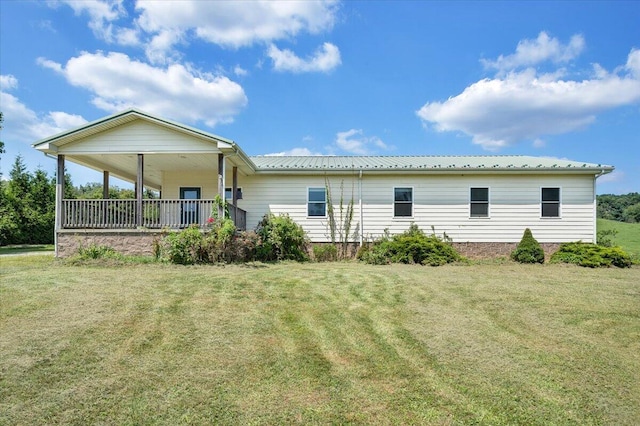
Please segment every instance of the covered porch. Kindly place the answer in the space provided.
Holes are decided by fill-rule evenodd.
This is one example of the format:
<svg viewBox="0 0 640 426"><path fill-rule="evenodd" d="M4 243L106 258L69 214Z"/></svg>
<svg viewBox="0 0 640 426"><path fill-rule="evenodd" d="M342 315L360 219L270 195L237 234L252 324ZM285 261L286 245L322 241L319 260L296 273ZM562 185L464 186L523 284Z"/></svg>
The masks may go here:
<svg viewBox="0 0 640 426"><path fill-rule="evenodd" d="M208 226L210 217L223 217L226 211L239 229L246 229L246 211L240 207L242 194L239 190L239 179L254 172L253 164L234 142L181 124L162 119L134 109L130 109L35 143L34 147L57 160L56 187L56 234L66 230L143 230L178 229L193 225ZM64 180L65 164L69 161L99 171L103 178L103 199L64 199ZM109 186L112 176L134 184L135 199L109 199ZM159 193L159 199L144 198L145 188Z"/></svg>

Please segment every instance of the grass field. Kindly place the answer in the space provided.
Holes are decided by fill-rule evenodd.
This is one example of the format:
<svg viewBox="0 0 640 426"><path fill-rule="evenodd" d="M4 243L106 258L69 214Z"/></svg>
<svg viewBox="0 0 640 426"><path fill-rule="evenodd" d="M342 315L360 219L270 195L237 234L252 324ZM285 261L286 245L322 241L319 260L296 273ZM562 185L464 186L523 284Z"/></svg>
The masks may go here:
<svg viewBox="0 0 640 426"><path fill-rule="evenodd" d="M618 231L618 232L614 239L614 242L630 254L632 254L637 257L640 257L640 223L628 223L602 219L597 219L597 231L612 229Z"/></svg>
<svg viewBox="0 0 640 426"><path fill-rule="evenodd" d="M0 255L9 254L18 254L34 252L51 252L52 254L55 249L54 246L55 245L44 244L40 245L20 245L0 246Z"/></svg>
<svg viewBox="0 0 640 426"><path fill-rule="evenodd" d="M169 265L69 266L44 256L0 257L0 424L366 424L598 424L634 425L640 417L640 268L595 270L563 265L526 266L513 264L452 265L436 268L403 265L378 267L352 263L182 267Z"/></svg>

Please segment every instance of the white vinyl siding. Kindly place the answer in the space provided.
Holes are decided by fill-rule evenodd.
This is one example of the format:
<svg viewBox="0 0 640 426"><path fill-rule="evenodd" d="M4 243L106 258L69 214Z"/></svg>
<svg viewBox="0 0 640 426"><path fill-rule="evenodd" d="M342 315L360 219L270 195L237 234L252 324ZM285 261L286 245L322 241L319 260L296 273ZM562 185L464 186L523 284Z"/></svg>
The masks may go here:
<svg viewBox="0 0 640 426"><path fill-rule="evenodd" d="M63 154L138 153L167 153L178 152L182 153L219 152L217 146L210 141L143 120L137 120L91 136L90 138L70 143L61 147L59 152Z"/></svg>
<svg viewBox="0 0 640 426"><path fill-rule="evenodd" d="M425 175L417 174L377 175L364 173L362 178L363 236L365 240L380 237L387 228L392 234L402 232L413 222L429 234L433 228L439 236L445 232L456 242L519 242L525 228L529 227L539 242L593 241L595 235L594 220L594 180L592 175L553 175L547 174L531 175ZM247 211L247 229L253 229L267 212L288 214L303 227L313 242L329 241L328 222L326 218L308 217L308 188L325 188L325 175L319 171L317 176L290 174L272 174L240 175L238 185L243 187L243 199L239 201L239 207ZM201 186L204 200L216 197L216 175L213 170L208 176L198 173L165 173L162 198L178 198L178 186ZM358 192L358 175L329 176L334 210L338 210L341 182L343 182L343 198L345 208L353 195L354 213L350 234L359 229L360 216ZM541 217L541 187L562 188L562 217L554 220ZM490 220L479 220L470 217L470 190L472 188L490 188ZM408 220L394 220L394 204L392 196L396 187L412 187L413 217ZM227 184L231 181L228 173Z"/></svg>

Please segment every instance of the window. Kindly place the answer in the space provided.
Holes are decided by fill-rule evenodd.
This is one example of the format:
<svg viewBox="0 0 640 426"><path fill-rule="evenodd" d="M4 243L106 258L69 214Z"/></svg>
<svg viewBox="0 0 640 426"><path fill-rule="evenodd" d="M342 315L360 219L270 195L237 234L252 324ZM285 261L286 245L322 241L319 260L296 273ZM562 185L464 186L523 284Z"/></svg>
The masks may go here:
<svg viewBox="0 0 640 426"><path fill-rule="evenodd" d="M228 200L232 200L232 188L227 188L229 187L225 188L225 199ZM237 199L242 199L242 188L238 187L236 192L237 194Z"/></svg>
<svg viewBox="0 0 640 426"><path fill-rule="evenodd" d="M541 188L541 209L542 217L560 217L560 188Z"/></svg>
<svg viewBox="0 0 640 426"><path fill-rule="evenodd" d="M489 217L489 188L481 188L470 188L470 217Z"/></svg>
<svg viewBox="0 0 640 426"><path fill-rule="evenodd" d="M399 188L394 188L394 217L410 217L414 214L412 212L413 200L413 195L412 197L413 188Z"/></svg>
<svg viewBox="0 0 640 426"><path fill-rule="evenodd" d="M326 188L308 188L308 216L313 217L326 217Z"/></svg>

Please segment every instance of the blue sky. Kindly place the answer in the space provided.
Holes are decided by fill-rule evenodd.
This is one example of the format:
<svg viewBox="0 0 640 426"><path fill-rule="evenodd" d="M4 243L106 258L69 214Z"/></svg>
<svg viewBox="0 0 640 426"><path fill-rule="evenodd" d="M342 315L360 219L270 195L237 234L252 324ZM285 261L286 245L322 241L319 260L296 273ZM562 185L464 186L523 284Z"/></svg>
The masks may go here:
<svg viewBox="0 0 640 426"><path fill-rule="evenodd" d="M133 106L150 113L191 125L236 141L250 155L276 154L287 155L530 155L555 157L616 166L616 172L598 179L598 193L640 192L640 2L533 2L307 1L303 2L215 1L0 1L0 107L5 120L1 136L7 152L1 156L0 170L6 177L17 154L21 154L32 171L39 165L52 174L55 163L30 147L37 140ZM70 165L69 169L75 184L101 180L100 174Z"/></svg>

